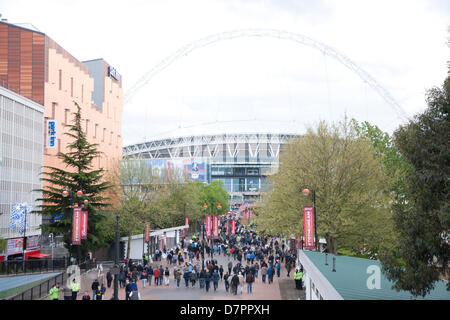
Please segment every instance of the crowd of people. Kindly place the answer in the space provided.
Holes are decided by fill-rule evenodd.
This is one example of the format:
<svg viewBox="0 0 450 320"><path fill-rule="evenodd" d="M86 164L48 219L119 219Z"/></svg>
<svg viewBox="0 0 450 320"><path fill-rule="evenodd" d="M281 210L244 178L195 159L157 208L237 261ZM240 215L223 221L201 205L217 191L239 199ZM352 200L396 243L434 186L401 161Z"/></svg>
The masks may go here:
<svg viewBox="0 0 450 320"><path fill-rule="evenodd" d="M286 239L279 236L271 236L255 232L251 226L237 226L235 235L227 235L222 233L218 239L200 239L200 234L195 234L188 240L182 240L177 248L157 250L152 258L144 255L143 264L130 261L125 261L118 276L120 287L125 289L126 299L139 299L139 295L132 292L137 290L137 283L142 280L142 287L151 286L169 286L171 282L177 287L198 288L207 292L219 290L219 284L223 285L226 292L233 295L242 294L244 287L250 295L253 291L253 284L260 278L262 283L269 285L273 283L274 277L280 277L283 270L289 278L296 267L296 252L287 244ZM297 290L302 288L301 280L302 271L298 267L293 274ZM227 262L221 265L217 259Z"/></svg>
<svg viewBox="0 0 450 320"><path fill-rule="evenodd" d="M242 294L245 287L248 294L253 293L253 286L256 281L269 285L273 283L275 277L281 277L282 269L288 278L294 269L293 279L299 291L303 288L302 279L303 271L300 266L296 268L296 251L290 247L285 238L279 235L273 236L256 232L253 225L241 227L237 221L236 233L231 235L221 232L217 239L204 239L198 234L192 235L189 240L182 239L178 246L170 249L156 250L152 257L144 256L142 261L125 260L120 269L118 276L119 287L125 291L126 300L141 300L137 284L141 280L143 289L147 286L169 286L171 282L178 288L182 287L191 288L198 288L207 292L219 290L219 283L231 295ZM106 289L103 283L96 279L91 284L92 296L86 291L81 299L85 300L104 300ZM76 299L80 285L73 282L72 287L72 299ZM50 299L56 299L60 289L55 284L50 293ZM113 280L113 276L110 271L106 275L107 285L109 289ZM218 260L226 262L220 264Z"/></svg>

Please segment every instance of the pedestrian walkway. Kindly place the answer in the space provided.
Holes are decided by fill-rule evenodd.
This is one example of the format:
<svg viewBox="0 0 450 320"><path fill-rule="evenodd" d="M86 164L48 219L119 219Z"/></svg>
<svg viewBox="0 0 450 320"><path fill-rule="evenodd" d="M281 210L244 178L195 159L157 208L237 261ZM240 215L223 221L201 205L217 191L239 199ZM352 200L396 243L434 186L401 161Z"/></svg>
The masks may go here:
<svg viewBox="0 0 450 320"><path fill-rule="evenodd" d="M164 285L154 286L154 278L150 287L147 283L144 289L142 279L137 282L142 301L143 300L282 300L282 296L288 297L292 298L292 290L290 295L282 294L280 287L280 282L286 283L292 280L292 286L295 288L292 271L291 277L287 277L286 269L282 268L280 279L275 275L272 284L264 283L262 281L260 273L255 280L251 294L247 293L247 284L242 289L242 294L234 295L226 292L225 288L224 281L219 281L219 287L215 293L211 281L211 287L208 293L205 289L200 289L198 282L193 289L190 285L187 289L183 279L180 283L180 288L177 288L173 275L173 265L168 265L171 272L169 286ZM228 259L222 255L218 255L213 258L218 259L218 265L223 265L225 269L228 263ZM105 300L113 298L113 286L106 291ZM119 288L119 300L125 300L125 288ZM288 289L286 285L281 286L284 290ZM160 266L161 262L152 264ZM167 264L163 262L162 264L164 268ZM233 264L237 263L232 258ZM194 260L194 266L198 261Z"/></svg>

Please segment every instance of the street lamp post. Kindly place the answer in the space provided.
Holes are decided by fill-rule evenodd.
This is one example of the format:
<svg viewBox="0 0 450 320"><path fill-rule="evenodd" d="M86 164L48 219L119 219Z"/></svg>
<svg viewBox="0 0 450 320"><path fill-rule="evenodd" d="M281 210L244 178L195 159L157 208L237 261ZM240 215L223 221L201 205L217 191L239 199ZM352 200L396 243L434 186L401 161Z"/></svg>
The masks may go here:
<svg viewBox="0 0 450 320"><path fill-rule="evenodd" d="M317 231L316 212L316 193L315 189L310 190L307 188L306 188L302 190L302 192L304 196L308 196L311 192L312 193L313 201L313 205L314 223L314 232L315 242L315 246L316 252L318 249L318 242Z"/></svg>
<svg viewBox="0 0 450 320"><path fill-rule="evenodd" d="M113 300L118 300L118 290L119 262L119 221L120 217L118 214L116 217L116 225L115 244L115 263L116 271L114 277L114 289Z"/></svg>
<svg viewBox="0 0 450 320"><path fill-rule="evenodd" d="M20 204L20 209L23 209L24 207L24 230L23 247L23 271L25 274L26 262L26 257L25 253L26 249L26 235L27 217L27 207L22 204Z"/></svg>
<svg viewBox="0 0 450 320"><path fill-rule="evenodd" d="M69 197L72 209L79 206L78 199L76 198L83 196L83 192L79 189L75 194L71 189L70 191L64 190L63 189L62 196L65 198ZM69 260L71 260L72 256L72 241L73 219L73 211L70 216L71 216L70 241ZM79 244L77 249L78 253L78 258L80 264L81 261L81 247ZM88 201L86 198L83 202L84 205L87 205Z"/></svg>

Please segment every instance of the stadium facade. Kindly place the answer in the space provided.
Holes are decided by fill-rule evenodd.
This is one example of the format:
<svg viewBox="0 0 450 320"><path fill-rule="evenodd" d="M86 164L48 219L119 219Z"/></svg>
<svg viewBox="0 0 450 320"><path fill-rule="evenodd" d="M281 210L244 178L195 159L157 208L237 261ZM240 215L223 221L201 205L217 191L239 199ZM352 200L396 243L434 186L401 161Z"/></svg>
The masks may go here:
<svg viewBox="0 0 450 320"><path fill-rule="evenodd" d="M128 161L139 160L146 166L153 169L159 169L160 174L169 180L172 170L181 169L190 180L210 183L215 180L223 181L226 189L230 196L230 203L234 204L246 202L252 202L259 197L266 186L266 178L277 171L279 155L284 150L286 143L291 139L299 136L294 134L254 133L238 133L234 134L220 134L189 136L161 139L131 145L123 147L123 157Z"/></svg>

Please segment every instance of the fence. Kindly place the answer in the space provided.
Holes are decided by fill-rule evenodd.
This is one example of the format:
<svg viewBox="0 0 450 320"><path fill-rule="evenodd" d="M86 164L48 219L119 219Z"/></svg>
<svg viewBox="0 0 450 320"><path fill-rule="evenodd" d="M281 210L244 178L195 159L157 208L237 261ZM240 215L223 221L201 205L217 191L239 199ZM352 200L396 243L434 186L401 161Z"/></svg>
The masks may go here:
<svg viewBox="0 0 450 320"><path fill-rule="evenodd" d="M63 258L61 259L52 259L26 260L25 263L21 260L17 260L11 261L12 260L4 261L0 261L0 275L18 275L20 274L50 272L62 270L66 269L68 265L68 260Z"/></svg>
<svg viewBox="0 0 450 320"><path fill-rule="evenodd" d="M67 277L67 272L62 272L62 273L43 282L37 286L31 288L15 296L8 298L8 300L38 300L48 295L50 289L57 283L63 284Z"/></svg>
<svg viewBox="0 0 450 320"><path fill-rule="evenodd" d="M19 294L12 297L8 298L8 300L38 300L42 298L47 296L51 287L57 283L61 284L63 288L65 282L67 279L67 272L65 272L67 265L67 260L63 259L59 259L60 261L59 268L65 270L56 276L49 279ZM91 262L92 261L88 261L78 265L81 274L86 272L91 269L96 267L96 264Z"/></svg>

